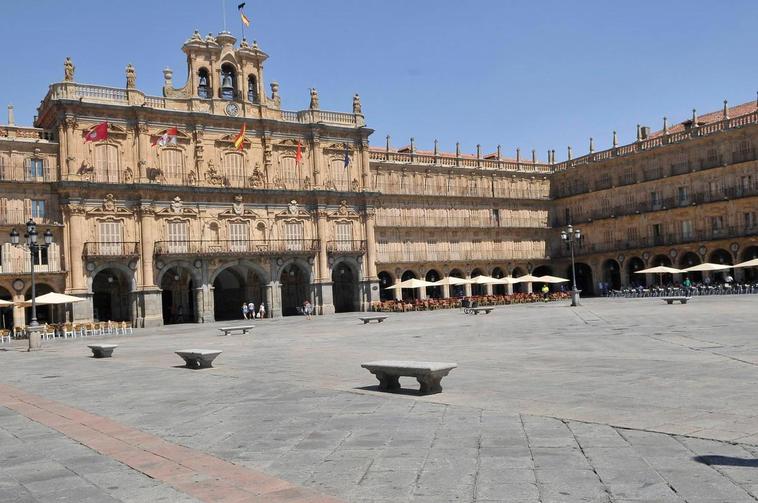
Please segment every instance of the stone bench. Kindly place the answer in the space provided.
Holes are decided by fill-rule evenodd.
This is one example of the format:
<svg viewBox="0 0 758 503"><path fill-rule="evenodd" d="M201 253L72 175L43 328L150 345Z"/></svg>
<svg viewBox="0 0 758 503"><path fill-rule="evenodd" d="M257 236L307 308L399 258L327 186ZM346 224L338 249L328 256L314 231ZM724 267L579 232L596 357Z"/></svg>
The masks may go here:
<svg viewBox="0 0 758 503"><path fill-rule="evenodd" d="M401 361L374 361L360 364L379 379L379 390L385 392L400 389L399 376L415 377L420 385L420 391L423 395L442 392L441 379L449 374L451 370L457 367L457 363Z"/></svg>
<svg viewBox="0 0 758 503"><path fill-rule="evenodd" d="M692 297L662 297L661 299L670 305L673 304L674 301L678 301L682 304L686 304L691 298Z"/></svg>
<svg viewBox="0 0 758 503"><path fill-rule="evenodd" d="M88 346L92 351L94 358L106 358L111 357L114 350L119 345L109 344L93 344Z"/></svg>
<svg viewBox="0 0 758 503"><path fill-rule="evenodd" d="M224 332L221 334L225 336L235 332L240 332L244 335L255 327L254 325L245 325L247 326L226 327L222 327L217 330Z"/></svg>
<svg viewBox="0 0 758 503"><path fill-rule="evenodd" d="M383 322L384 320L388 318L388 316L384 315L371 315L369 316L358 317L365 324L369 323L371 321L376 321L379 323Z"/></svg>
<svg viewBox="0 0 758 503"><path fill-rule="evenodd" d="M491 307L476 307L474 308L469 308L469 310L472 314L476 315L481 313L483 312L486 314L488 314L495 308Z"/></svg>
<svg viewBox="0 0 758 503"><path fill-rule="evenodd" d="M184 359L187 368L197 369L200 368L211 368L213 360L223 351L219 350L196 349L187 349L183 350L175 351L175 353Z"/></svg>

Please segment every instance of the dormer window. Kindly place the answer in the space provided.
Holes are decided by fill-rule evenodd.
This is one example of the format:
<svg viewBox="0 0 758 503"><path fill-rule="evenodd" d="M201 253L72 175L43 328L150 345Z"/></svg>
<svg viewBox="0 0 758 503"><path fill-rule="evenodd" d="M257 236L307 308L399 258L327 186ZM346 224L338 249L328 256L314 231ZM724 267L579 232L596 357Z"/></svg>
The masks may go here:
<svg viewBox="0 0 758 503"><path fill-rule="evenodd" d="M248 80L248 90L247 94L248 100L253 103L257 103L258 101L257 80L255 75L249 75Z"/></svg>
<svg viewBox="0 0 758 503"><path fill-rule="evenodd" d="M221 81L220 98L227 100L231 100L235 98L236 80L236 74L233 66L227 63L221 66Z"/></svg>
<svg viewBox="0 0 758 503"><path fill-rule="evenodd" d="M210 84L208 70L203 68L198 71L198 95L200 98L207 99L210 97Z"/></svg>

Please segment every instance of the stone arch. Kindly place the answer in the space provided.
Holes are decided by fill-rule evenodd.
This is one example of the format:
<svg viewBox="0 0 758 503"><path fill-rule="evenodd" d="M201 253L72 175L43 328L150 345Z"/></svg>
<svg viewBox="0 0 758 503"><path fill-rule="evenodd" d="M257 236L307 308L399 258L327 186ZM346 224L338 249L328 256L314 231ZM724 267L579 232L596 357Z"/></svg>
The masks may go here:
<svg viewBox="0 0 758 503"><path fill-rule="evenodd" d="M709 256L709 262L715 263L721 265L733 265L733 258L731 253L725 249L719 248L712 251ZM724 282L727 275L734 276L733 268L731 269L727 269L720 271L715 271L711 272L713 281L719 283Z"/></svg>
<svg viewBox="0 0 758 503"><path fill-rule="evenodd" d="M354 259L346 257L341 257L336 259L332 267L333 299L333 303L335 307L335 312L352 312L360 310L360 290L359 286L361 278L360 270L360 266Z"/></svg>
<svg viewBox="0 0 758 503"><path fill-rule="evenodd" d="M506 295L507 291L506 285L500 284L493 284L492 287L494 295ZM491 276L499 279L505 277L506 275L504 271L501 267L494 267L491 272Z"/></svg>
<svg viewBox="0 0 758 503"><path fill-rule="evenodd" d="M628 259L626 264L626 268L628 284L632 286L646 286L647 282L647 279L644 274L636 274L636 271L645 269L644 261L639 257L635 256Z"/></svg>
<svg viewBox="0 0 758 503"><path fill-rule="evenodd" d="M696 253L692 251L681 254L678 264L680 269L688 268L700 264L701 262L700 256ZM689 278L691 282L697 283L702 282L703 276L701 271L693 271L691 272L683 273L682 280Z"/></svg>
<svg viewBox="0 0 758 503"><path fill-rule="evenodd" d="M576 288L582 291L581 296L593 296L595 292L593 281L593 272L591 266L582 262L575 263L576 283ZM568 277L571 278L572 274L571 265L569 265L567 269Z"/></svg>
<svg viewBox="0 0 758 503"><path fill-rule="evenodd" d="M742 272L742 281L748 283L753 283L758 282L758 268L754 267L746 267L744 268L740 268ZM742 252L740 262L744 262L758 258L758 246L748 246Z"/></svg>
<svg viewBox="0 0 758 503"><path fill-rule="evenodd" d="M486 289L485 285L479 284L471 284L471 290L472 296L481 296L486 294ZM479 268L476 268L471 271L471 277L472 279L476 277L484 275L483 271Z"/></svg>
<svg viewBox="0 0 758 503"><path fill-rule="evenodd" d="M13 317L13 306L9 306L7 307L0 307L0 328L12 330L14 326ZM13 301L13 296L10 290L0 286L0 300Z"/></svg>
<svg viewBox="0 0 758 503"><path fill-rule="evenodd" d="M87 277L86 282L89 293L93 294L94 292L92 287L94 278L101 272L108 269L112 269L117 271L125 277L129 279L128 286L130 292L137 290L137 282L135 272L125 264L120 262L109 261L98 265L93 270Z"/></svg>
<svg viewBox="0 0 758 503"><path fill-rule="evenodd" d="M379 281L380 295L380 300L384 301L393 300L393 290L386 289L394 284L394 278L390 272L386 271L380 271L377 276Z"/></svg>
<svg viewBox="0 0 758 503"><path fill-rule="evenodd" d="M133 271L122 264L114 264L110 266L104 265L95 269L88 279L89 290L92 295L93 320L98 321L127 321L132 322L134 318L132 293L136 288L136 283Z"/></svg>
<svg viewBox="0 0 758 503"><path fill-rule="evenodd" d="M664 254L658 254L653 257L650 261L650 266L655 267L660 266L673 267L672 262L669 256ZM654 283L657 282L661 286L665 285L669 285L673 283L673 275L668 273L664 274L660 274L652 275L654 278Z"/></svg>
<svg viewBox="0 0 758 503"><path fill-rule="evenodd" d="M431 287L426 287L426 296L430 298L442 298L442 286L433 286ZM442 279L442 275L435 269L429 269L424 276L424 280L431 282L435 282Z"/></svg>
<svg viewBox="0 0 758 503"><path fill-rule="evenodd" d="M209 282L213 286L214 308L214 317L216 321L236 319L242 318L242 303L248 304L252 302L256 311L259 309L260 303L265 301L265 287L267 278L260 267L250 262L241 260L223 264L214 271Z"/></svg>
<svg viewBox="0 0 758 503"><path fill-rule="evenodd" d="M311 268L301 260L294 259L285 262L279 270L278 274L280 286L281 310L282 316L298 315L298 309L306 299L311 300Z"/></svg>
<svg viewBox="0 0 758 503"><path fill-rule="evenodd" d="M511 276L515 278L525 275L527 271L522 267L518 266L513 268L511 272ZM526 292L527 288L526 283L516 283L512 285L513 292L518 293Z"/></svg>
<svg viewBox="0 0 758 503"><path fill-rule="evenodd" d="M414 300L418 299L419 295L419 289L403 288L402 291L402 300ZM416 271L411 269L407 269L402 273L400 282L415 278L417 279L419 276Z"/></svg>
<svg viewBox="0 0 758 503"><path fill-rule="evenodd" d="M465 285L450 285L449 287L450 297L465 297ZM465 276L461 269L455 268L448 273L448 276L463 279L465 278Z"/></svg>
<svg viewBox="0 0 758 503"><path fill-rule="evenodd" d="M603 261L602 271L603 293L607 293L608 290L618 290L621 286L621 268L618 262L614 258L610 258Z"/></svg>
<svg viewBox="0 0 758 503"><path fill-rule="evenodd" d="M156 272L155 283L156 285L160 285L166 273L173 268L183 268L187 270L195 284L199 286L203 284L202 275L199 269L195 268L193 264L186 260L174 260L167 262Z"/></svg>
<svg viewBox="0 0 758 503"><path fill-rule="evenodd" d="M162 291L162 300L163 320L164 324L172 324L192 322L197 321L197 315L198 311L196 291L202 284L201 278L191 265L184 261L177 261L165 265L158 274L159 280L158 284Z"/></svg>

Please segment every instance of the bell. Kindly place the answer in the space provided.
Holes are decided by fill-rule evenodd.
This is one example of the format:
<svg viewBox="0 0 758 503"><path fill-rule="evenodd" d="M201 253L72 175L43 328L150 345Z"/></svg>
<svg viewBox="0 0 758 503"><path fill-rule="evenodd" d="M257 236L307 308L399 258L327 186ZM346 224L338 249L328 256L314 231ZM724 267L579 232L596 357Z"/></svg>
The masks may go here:
<svg viewBox="0 0 758 503"><path fill-rule="evenodd" d="M199 81L199 86L205 87L208 85L207 82L207 78L204 76L206 75L201 75Z"/></svg>
<svg viewBox="0 0 758 503"><path fill-rule="evenodd" d="M222 82L222 89L225 90L233 90L233 88L232 79L230 74L227 73L223 75Z"/></svg>

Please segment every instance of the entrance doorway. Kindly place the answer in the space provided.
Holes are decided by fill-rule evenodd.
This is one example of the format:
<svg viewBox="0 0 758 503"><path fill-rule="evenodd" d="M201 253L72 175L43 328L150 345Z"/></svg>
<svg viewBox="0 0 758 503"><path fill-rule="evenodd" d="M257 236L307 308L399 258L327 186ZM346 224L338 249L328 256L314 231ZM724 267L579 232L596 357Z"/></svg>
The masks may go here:
<svg viewBox="0 0 758 503"><path fill-rule="evenodd" d="M251 268L241 265L235 265L224 269L218 274L213 282L214 294L214 317L216 321L242 319L242 303L248 303L253 302L256 313L261 303L266 301L263 282L257 272Z"/></svg>
<svg viewBox="0 0 758 503"><path fill-rule="evenodd" d="M93 279L92 285L93 299L93 313L95 321L131 321L131 303L130 298L131 282L121 271L111 268L100 271Z"/></svg>
<svg viewBox="0 0 758 503"><path fill-rule="evenodd" d="M310 280L308 272L304 271L301 267L293 263L285 267L280 276L281 291L282 311L282 316L290 316L298 314L298 307L302 306L304 300L311 298L308 294Z"/></svg>
<svg viewBox="0 0 758 503"><path fill-rule="evenodd" d="M358 311L359 294L358 289L358 279L357 275L349 265L344 262L340 262L332 271L333 293L333 300L336 313Z"/></svg>
<svg viewBox="0 0 758 503"><path fill-rule="evenodd" d="M195 322L195 297L194 293L195 287L190 271L183 267L177 266L171 268L163 275L160 286L162 290L162 304L164 325L173 324Z"/></svg>

